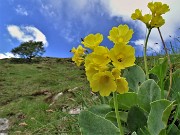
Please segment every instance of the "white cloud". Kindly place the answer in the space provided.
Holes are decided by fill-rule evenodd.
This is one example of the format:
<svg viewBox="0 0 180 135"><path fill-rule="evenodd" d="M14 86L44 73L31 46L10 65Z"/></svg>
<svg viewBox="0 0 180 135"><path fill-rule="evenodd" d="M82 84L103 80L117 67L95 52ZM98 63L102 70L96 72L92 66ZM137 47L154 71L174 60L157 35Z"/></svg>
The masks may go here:
<svg viewBox="0 0 180 135"><path fill-rule="evenodd" d="M7 52L5 53L0 53L0 59L9 58L19 58L19 56L17 55L12 54L11 52Z"/></svg>
<svg viewBox="0 0 180 135"><path fill-rule="evenodd" d="M16 9L15 10L17 13L18 14L26 16L28 16L28 14L27 10L20 5L17 5Z"/></svg>
<svg viewBox="0 0 180 135"><path fill-rule="evenodd" d="M7 29L9 33L12 37L17 39L18 41L22 42L26 42L30 40L37 41L41 41L43 42L45 47L49 46L48 45L48 41L47 43L46 37L40 30L35 27L31 26L27 26L23 27L25 26L10 25L6 27L8 28Z"/></svg>
<svg viewBox="0 0 180 135"><path fill-rule="evenodd" d="M133 22L131 23L136 22L131 19L131 15L137 8L142 10L143 14L148 13L150 12L148 7L147 6L148 2L151 2L152 0L141 0L142 1L136 0L127 0L123 1L117 0L108 0L108 6L106 3L106 6L109 12L109 15L113 17L113 16L117 16L122 17L124 21ZM165 18L166 24L161 27L161 31L163 35L164 40L168 40L169 39L169 35L174 35L177 30L180 26L179 21L180 23L180 17L178 17L180 12L180 7L179 9L180 1L178 0L154 0L152 1L160 1L169 5L170 9L170 12L166 13L163 17ZM148 48L153 48L153 50L160 51L161 49L161 42L160 37L157 30L153 29L151 33L148 45L150 47ZM146 31L146 29L143 24L136 21L137 22L133 24L137 26L135 27L138 28L141 33L141 35L145 35ZM135 41L136 44L140 42L142 39ZM155 42L158 42L159 44L154 45ZM104 1L103 1L104 3L106 2Z"/></svg>

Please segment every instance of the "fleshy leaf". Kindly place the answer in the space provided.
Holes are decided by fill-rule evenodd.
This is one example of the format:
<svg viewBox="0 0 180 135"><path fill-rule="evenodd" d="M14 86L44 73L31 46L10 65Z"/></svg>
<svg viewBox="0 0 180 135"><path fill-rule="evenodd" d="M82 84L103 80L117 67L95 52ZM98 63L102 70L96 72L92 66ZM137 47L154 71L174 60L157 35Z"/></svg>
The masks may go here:
<svg viewBox="0 0 180 135"><path fill-rule="evenodd" d="M175 125L173 125L169 133L167 134L170 135L180 135L180 129L177 129L179 128Z"/></svg>
<svg viewBox="0 0 180 135"><path fill-rule="evenodd" d="M117 122L116 115L114 111L112 111L108 113L107 114L105 117L107 119L113 122L114 123L116 123ZM123 111L119 111L119 113L121 121L127 122L128 112Z"/></svg>
<svg viewBox="0 0 180 135"><path fill-rule="evenodd" d="M159 100L161 97L161 92L159 87L155 81L151 79L147 80L140 86L138 93L138 103L140 107L148 112L150 111L150 103L156 100Z"/></svg>
<svg viewBox="0 0 180 135"><path fill-rule="evenodd" d="M129 92L122 94L118 94L117 97L118 103L118 107L119 109L128 110L133 106L138 104L137 94L134 92ZM110 101L110 106L114 108L114 106L113 97Z"/></svg>
<svg viewBox="0 0 180 135"><path fill-rule="evenodd" d="M82 111L79 116L79 123L81 131L83 135L111 135L109 134L114 135L119 135L120 133L119 134L119 129L110 121L102 117L92 113L93 112L86 111Z"/></svg>
<svg viewBox="0 0 180 135"><path fill-rule="evenodd" d="M111 111L112 111L112 109L109 105L105 104L100 104L102 105L96 105L88 109L88 111L92 112L93 113L102 117L106 117L104 116Z"/></svg>
<svg viewBox="0 0 180 135"><path fill-rule="evenodd" d="M141 67L140 67L136 65L131 67L130 67L124 70L123 77L125 77L128 83L129 88L131 89L135 92L137 92L140 85L141 84L145 81L145 74Z"/></svg>
<svg viewBox="0 0 180 135"><path fill-rule="evenodd" d="M164 79L166 76L167 70L168 72L168 67L167 58L163 59L162 58L160 59L159 60L158 64L151 69L149 73L154 73L152 74L158 75L156 76L160 79L158 80L164 80Z"/></svg>
<svg viewBox="0 0 180 135"><path fill-rule="evenodd" d="M158 100L151 103L151 110L149 114L147 123L148 125L149 132L153 135L157 135L161 133L161 131L167 127L167 122L172 109L173 102L163 99L159 100Z"/></svg>
<svg viewBox="0 0 180 135"><path fill-rule="evenodd" d="M147 119L145 115L143 110L140 108L136 106L135 106L131 107L131 108L128 113L127 124L129 128L132 132L135 131L137 132L139 129L147 125Z"/></svg>

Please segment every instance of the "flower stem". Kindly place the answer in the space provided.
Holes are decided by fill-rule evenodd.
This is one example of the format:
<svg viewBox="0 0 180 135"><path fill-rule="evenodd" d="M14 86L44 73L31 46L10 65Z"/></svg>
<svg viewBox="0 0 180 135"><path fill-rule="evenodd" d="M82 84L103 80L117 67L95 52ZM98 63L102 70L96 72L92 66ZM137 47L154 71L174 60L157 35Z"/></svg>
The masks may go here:
<svg viewBox="0 0 180 135"><path fill-rule="evenodd" d="M147 45L150 33L151 33L151 29L152 28L148 29L148 33L146 37L144 48L144 62L145 66L146 78L149 79L149 73L147 63L147 53L146 55L147 49Z"/></svg>
<svg viewBox="0 0 180 135"><path fill-rule="evenodd" d="M171 89L172 85L172 66L169 54L168 55L168 51L164 41L159 27L157 28L162 41L163 45L166 55L167 59L168 59L168 63L170 72L169 77L170 77L169 82L170 80L169 84L169 87L167 97L166 97L167 99L170 94Z"/></svg>
<svg viewBox="0 0 180 135"><path fill-rule="evenodd" d="M121 124L120 117L118 110L118 105L117 98L117 94L115 91L113 94L114 104L116 117L119 129L120 129L120 135L124 135L124 132Z"/></svg>

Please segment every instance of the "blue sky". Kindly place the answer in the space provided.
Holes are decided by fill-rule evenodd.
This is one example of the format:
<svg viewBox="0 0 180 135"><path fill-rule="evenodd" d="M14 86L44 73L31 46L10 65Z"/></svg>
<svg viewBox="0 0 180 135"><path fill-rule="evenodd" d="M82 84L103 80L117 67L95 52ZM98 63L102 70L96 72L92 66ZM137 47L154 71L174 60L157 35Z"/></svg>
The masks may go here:
<svg viewBox="0 0 180 135"><path fill-rule="evenodd" d="M107 38L109 31L113 26L117 26L120 24L126 24L134 30L133 38L129 44L135 47L136 51L136 56L142 55L143 44L146 31L144 24L138 21L135 21L130 18L131 14L136 8L142 9L143 13L148 13L147 3L152 0L132 0L125 0L127 1L121 0L0 0L0 59L4 58L15 57L9 52L14 48L18 46L23 42L31 40L39 41L43 41L45 46L46 52L43 56L56 57L70 57L73 55L69 52L72 47L76 47L81 43L81 39L91 33L101 33L104 35L104 39L101 45L112 47L113 45ZM163 36L167 43L171 40L175 40L171 38L179 34L180 34L178 28L180 28L180 18L176 16L180 13L180 7L179 9L180 1L178 0L159 0L166 3L170 6L171 11L167 13L164 17L166 20L166 24L162 28ZM149 40L148 49L148 54L161 51L162 47L160 39L158 34L156 30L153 30Z"/></svg>

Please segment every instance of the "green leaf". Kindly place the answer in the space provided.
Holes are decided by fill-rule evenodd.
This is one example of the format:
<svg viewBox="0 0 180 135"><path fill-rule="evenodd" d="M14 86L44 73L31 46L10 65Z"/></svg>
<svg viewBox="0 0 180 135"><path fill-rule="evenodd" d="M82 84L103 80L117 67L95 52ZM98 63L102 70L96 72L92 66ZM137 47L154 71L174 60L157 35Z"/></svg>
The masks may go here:
<svg viewBox="0 0 180 135"><path fill-rule="evenodd" d="M172 109L173 102L163 99L160 100L156 101L155 101L151 103L151 110L149 114L147 124L148 124L148 128L151 134L153 135L157 135L161 133L162 132L164 131L161 131L167 127L167 123L170 113Z"/></svg>
<svg viewBox="0 0 180 135"><path fill-rule="evenodd" d="M139 129L141 130L138 131L138 135L151 135L148 130L146 126Z"/></svg>
<svg viewBox="0 0 180 135"><path fill-rule="evenodd" d="M151 69L149 73L154 73L152 74L158 75L156 76L160 79L158 80L164 80L164 79L166 76L166 74L168 70L168 65L167 58L160 58L159 61L159 63Z"/></svg>
<svg viewBox="0 0 180 135"><path fill-rule="evenodd" d="M161 92L159 87L155 81L151 79L147 80L140 86L138 93L138 103L141 108L148 112L150 111L150 104L152 101L159 100L161 97Z"/></svg>
<svg viewBox="0 0 180 135"><path fill-rule="evenodd" d="M106 117L104 116L111 111L112 111L112 109L109 105L105 104L100 104L102 105L97 105L93 106L87 110L93 113L102 117Z"/></svg>
<svg viewBox="0 0 180 135"><path fill-rule="evenodd" d="M114 111L112 111L108 113L105 117L107 119L113 122L113 123L117 123L116 115ZM119 113L121 121L127 122L128 112L120 111L119 112Z"/></svg>
<svg viewBox="0 0 180 135"><path fill-rule="evenodd" d="M138 90L139 85L143 83L145 80L145 74L141 67L140 67L136 65L131 67L130 67L124 70L123 77L125 77L128 83L129 88L133 90L135 92L139 91Z"/></svg>
<svg viewBox="0 0 180 135"><path fill-rule="evenodd" d="M119 130L111 121L107 120L106 119L102 117L92 113L93 112L86 111L82 111L79 116L79 123L82 134L87 135L118 135L120 134Z"/></svg>
<svg viewBox="0 0 180 135"><path fill-rule="evenodd" d="M137 132L141 128L147 125L147 119L145 115L144 114L143 110L140 108L136 106L135 106L131 107L131 108L128 113L127 124L129 128L132 132L135 131Z"/></svg>
<svg viewBox="0 0 180 135"><path fill-rule="evenodd" d="M119 109L128 110L133 106L138 104L137 94L134 92L129 92L122 94L118 94L117 97L118 103L118 107ZM114 104L113 97L110 101L110 106L114 108Z"/></svg>
<svg viewBox="0 0 180 135"><path fill-rule="evenodd" d="M175 125L173 125L169 133L167 134L170 135L180 135L180 129L177 129L179 128Z"/></svg>

